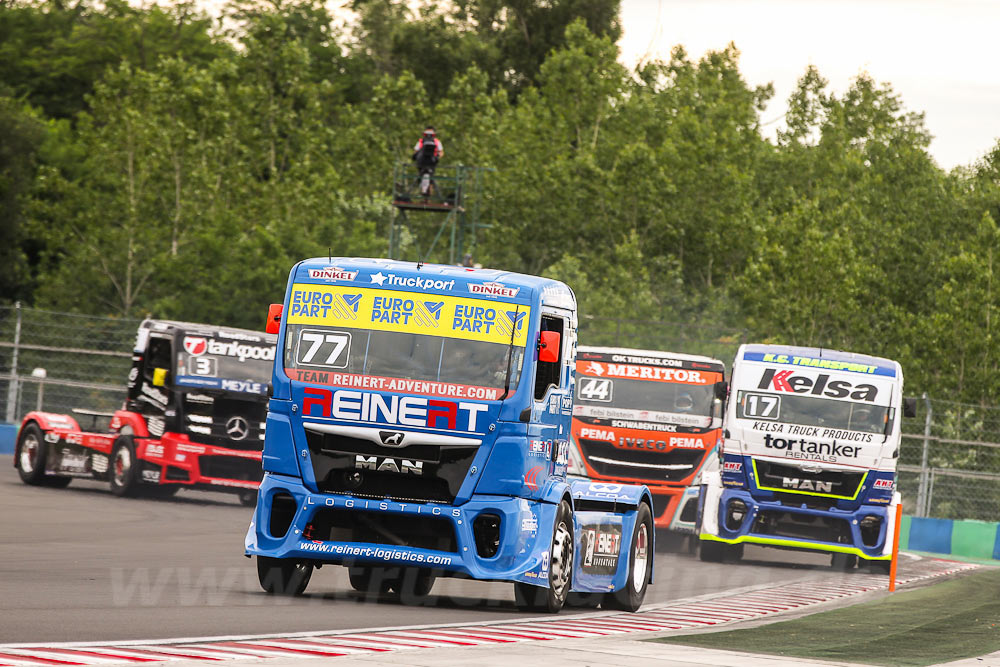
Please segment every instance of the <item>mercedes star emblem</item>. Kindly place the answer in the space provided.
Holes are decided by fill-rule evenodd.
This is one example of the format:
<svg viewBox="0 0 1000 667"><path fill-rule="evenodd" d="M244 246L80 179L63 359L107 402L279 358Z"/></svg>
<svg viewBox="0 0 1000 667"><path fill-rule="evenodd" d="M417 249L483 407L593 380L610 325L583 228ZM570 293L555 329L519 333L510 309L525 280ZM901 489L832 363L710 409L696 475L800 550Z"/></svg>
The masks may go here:
<svg viewBox="0 0 1000 667"><path fill-rule="evenodd" d="M249 434L249 426L247 420L240 416L233 416L226 423L226 435L233 440L242 440Z"/></svg>

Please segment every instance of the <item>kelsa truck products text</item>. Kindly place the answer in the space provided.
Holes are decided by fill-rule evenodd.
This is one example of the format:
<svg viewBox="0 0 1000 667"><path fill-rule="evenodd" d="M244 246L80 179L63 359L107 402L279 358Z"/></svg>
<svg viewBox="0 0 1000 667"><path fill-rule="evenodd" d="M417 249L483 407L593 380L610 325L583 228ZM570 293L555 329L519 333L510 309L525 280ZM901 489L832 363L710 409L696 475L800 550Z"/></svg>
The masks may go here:
<svg viewBox="0 0 1000 667"><path fill-rule="evenodd" d="M651 498L644 486L567 481L577 316L574 293L560 282L517 274L382 260L337 258L305 260L292 269L283 305L272 307L268 322L279 334L263 461L265 473L255 514L246 539L246 554L256 557L261 586L270 593L302 593L316 565L348 565L352 587L369 592L396 591L406 600L427 595L437 575L513 582L519 607L555 612L568 600L632 611L639 607L652 574L653 544Z"/></svg>
<svg viewBox="0 0 1000 667"><path fill-rule="evenodd" d="M72 415L32 412L23 418L14 461L23 482L63 487L76 477L107 480L116 495L169 495L184 487L238 493L243 504L253 505L262 472L260 463L266 416L266 392L275 357L275 336L246 330L158 320L143 320L138 330L123 409L108 414L76 409ZM78 419L108 424L104 430L81 430Z"/></svg>
<svg viewBox="0 0 1000 667"><path fill-rule="evenodd" d="M658 351L580 346L576 360L577 381L572 427L573 440L580 469L571 468L572 474L583 474L594 480L648 485L653 497L654 520L656 527L695 535L699 486L697 480L704 463L714 452L721 433L721 403L716 399L724 389L724 363L711 358Z"/></svg>
<svg viewBox="0 0 1000 667"><path fill-rule="evenodd" d="M815 348L760 345L742 345L735 359L724 423L724 441L719 468L704 475L700 526L701 558L707 561L740 558L745 543L830 553L834 568L851 569L860 562L887 572L892 549L895 514L901 498L895 489L897 459L899 455L903 380L900 364L888 359ZM915 408L909 399L905 403L907 417Z"/></svg>

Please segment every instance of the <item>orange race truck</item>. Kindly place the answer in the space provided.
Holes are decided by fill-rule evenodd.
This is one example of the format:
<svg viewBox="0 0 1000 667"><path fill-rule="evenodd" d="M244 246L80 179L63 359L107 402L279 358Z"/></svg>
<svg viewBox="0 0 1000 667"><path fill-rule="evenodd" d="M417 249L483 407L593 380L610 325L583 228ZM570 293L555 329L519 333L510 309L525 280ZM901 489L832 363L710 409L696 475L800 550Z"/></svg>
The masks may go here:
<svg viewBox="0 0 1000 667"><path fill-rule="evenodd" d="M655 526L680 533L695 534L700 472L710 455L714 454L721 432L721 400L724 396L724 362L712 358L660 351L580 346L576 362L576 386L572 424L572 439L575 444L573 472L601 482L647 485L653 495Z"/></svg>

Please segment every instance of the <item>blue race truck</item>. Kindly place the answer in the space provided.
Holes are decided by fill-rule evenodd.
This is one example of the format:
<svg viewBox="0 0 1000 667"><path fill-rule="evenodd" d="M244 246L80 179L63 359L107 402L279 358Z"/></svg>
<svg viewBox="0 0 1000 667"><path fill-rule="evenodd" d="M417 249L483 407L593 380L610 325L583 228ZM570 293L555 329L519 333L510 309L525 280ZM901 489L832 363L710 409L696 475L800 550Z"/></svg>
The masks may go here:
<svg viewBox="0 0 1000 667"><path fill-rule="evenodd" d="M260 585L269 593L298 594L305 590L315 566L347 565L352 587L363 592L396 592L405 600L426 597L438 575L513 582L518 608L555 613L566 603L636 611L652 578L653 536L650 492L643 486L566 480L573 399L577 316L574 292L558 281L506 272L375 259L323 258L302 261L291 270L283 305L272 305L267 326L279 334L263 456L264 476L246 542L246 556L256 556Z"/></svg>
<svg viewBox="0 0 1000 667"><path fill-rule="evenodd" d="M915 401L903 398L903 378L900 363L888 359L818 348L767 345L741 345L734 361L724 422L721 458L715 471L703 473L700 515L700 558L705 561L739 560L744 544L829 553L833 569L852 570L861 560L872 569L887 572L892 551L895 513L902 499L896 489L896 469L901 437L901 407L906 417L915 414Z"/></svg>

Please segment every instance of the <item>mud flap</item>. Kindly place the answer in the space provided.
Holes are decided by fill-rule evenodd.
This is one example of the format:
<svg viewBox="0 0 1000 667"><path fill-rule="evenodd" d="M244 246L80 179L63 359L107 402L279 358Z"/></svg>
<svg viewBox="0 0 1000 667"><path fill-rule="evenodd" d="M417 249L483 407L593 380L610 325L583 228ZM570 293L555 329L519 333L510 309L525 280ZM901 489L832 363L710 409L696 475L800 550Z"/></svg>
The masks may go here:
<svg viewBox="0 0 1000 667"><path fill-rule="evenodd" d="M723 489L720 472L711 472L703 474L703 491L701 524L698 528L699 534L715 536L719 535L718 519L719 515L719 505Z"/></svg>
<svg viewBox="0 0 1000 667"><path fill-rule="evenodd" d="M617 484L584 480L571 480L570 484L574 505L574 537L575 547L572 591L576 592L593 593L611 592L622 589L628 580L630 552L639 505L644 502L652 507L651 495L645 486Z"/></svg>

